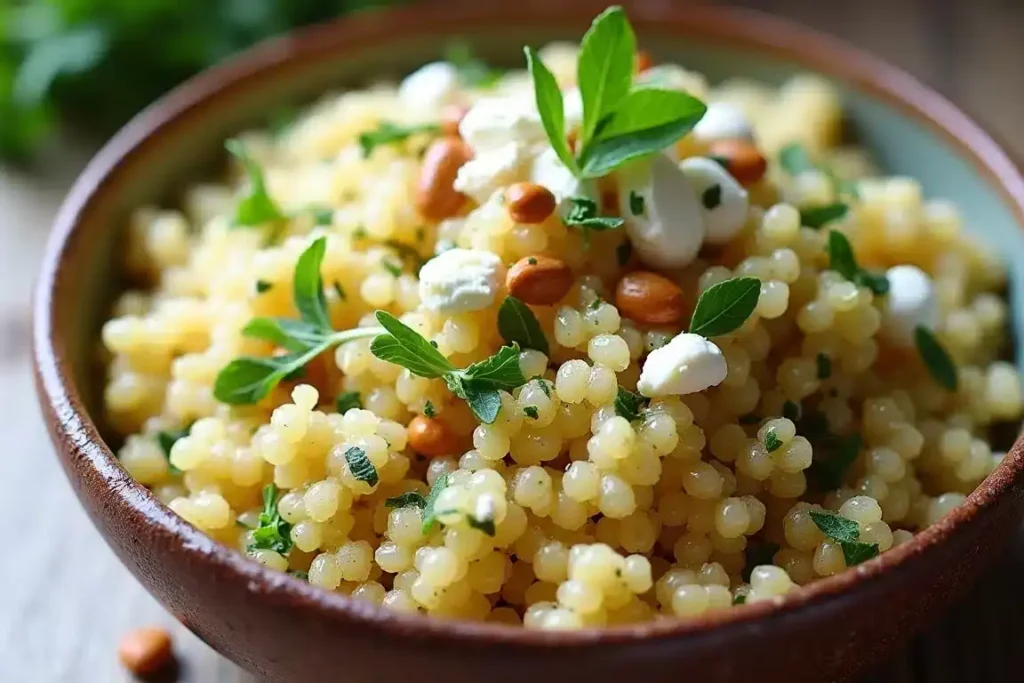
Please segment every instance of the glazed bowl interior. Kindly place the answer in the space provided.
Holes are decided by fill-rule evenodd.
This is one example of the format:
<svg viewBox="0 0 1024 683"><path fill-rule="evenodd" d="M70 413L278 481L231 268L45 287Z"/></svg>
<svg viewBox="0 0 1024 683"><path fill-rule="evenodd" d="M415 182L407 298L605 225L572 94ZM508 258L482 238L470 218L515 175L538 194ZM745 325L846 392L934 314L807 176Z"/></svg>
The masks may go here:
<svg viewBox="0 0 1024 683"><path fill-rule="evenodd" d="M70 439L90 439L101 431L102 384L97 352L100 328L122 283L116 276L129 211L143 204L173 205L182 188L214 173L223 159L223 139L247 127L267 122L282 107L310 102L323 93L368 84L383 76L397 77L439 56L453 38L468 41L483 58L497 65L522 68L522 45L540 46L555 39L579 40L597 4L522 1L503 7L500 25L483 3L438 9L435 17L421 12L414 27L407 21L395 32L388 16L344 20L344 32L323 26L295 38L272 42L197 79L138 117L98 156L72 192L60 216L44 268L37 311L36 344L40 384L57 420L81 421L83 431ZM856 140L871 151L886 171L919 179L927 196L953 199L961 209L967 226L1003 255L1024 254L1024 183L1012 163L986 135L953 107L899 72L824 38L765 17L715 8L693 8L664 22L659 3L638 3L630 12L643 46L658 60L676 62L707 75L713 83L737 76L777 84L797 73L813 71L831 78L838 88ZM264 582L263 589L302 597L305 604L370 621L369 610L286 577L275 575L201 539L201 535L173 516L120 470L109 449L75 442L64 460L75 487L82 490L69 459L85 458L122 497L135 514L146 515L188 547L196 547L242 579ZM943 541L957 524L970 523L970 512L958 512L908 543L853 571L821 581L785 602L793 609L812 606L835 618L844 610L847 588L898 567L915 553ZM606 638L609 644L644 635L672 635L713 623L744 622L745 634L754 638L766 626L753 623L777 607L760 604L687 626L666 622L605 635L559 636L565 643ZM499 633L507 644L551 643L541 635L494 626L463 625L406 617L387 617L420 635ZM1006 493L1019 475L1022 456L1019 445L992 477L1000 483L970 497L967 507L982 508ZM1024 259L1009 257L1012 300L1024 301ZM1011 307L1014 336L1022 339L1024 307ZM165 587L165 603L185 602L180 593ZM51 367L50 351L70 375L64 378ZM137 575L159 571L135 559ZM75 305L56 305L63 296L73 296Z"/></svg>

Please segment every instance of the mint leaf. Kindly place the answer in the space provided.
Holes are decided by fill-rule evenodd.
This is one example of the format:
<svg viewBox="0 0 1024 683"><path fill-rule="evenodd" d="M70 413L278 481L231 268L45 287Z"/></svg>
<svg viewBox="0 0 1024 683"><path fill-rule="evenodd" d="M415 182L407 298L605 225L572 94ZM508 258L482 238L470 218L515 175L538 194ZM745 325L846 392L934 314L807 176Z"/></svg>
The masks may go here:
<svg viewBox="0 0 1024 683"><path fill-rule="evenodd" d="M259 516L259 522L257 528L252 531L252 540L248 547L249 551L260 549L272 550L281 554L286 554L293 546L290 536L291 525L283 520L278 511L278 505L280 498L280 492L275 484L271 483L265 486L262 491L263 509Z"/></svg>
<svg viewBox="0 0 1024 683"><path fill-rule="evenodd" d="M448 486L449 480L449 473L443 473L436 478L430 490L424 500L422 528L424 534L430 534L437 524L435 507L436 501L440 493Z"/></svg>
<svg viewBox="0 0 1024 683"><path fill-rule="evenodd" d="M580 227L584 232L584 237L588 237L589 231L603 231L620 228L624 223L624 219L616 217L599 216L597 203L586 197L569 197L570 206L562 220L568 227Z"/></svg>
<svg viewBox="0 0 1024 683"><path fill-rule="evenodd" d="M505 342L509 344L518 343L522 348L535 349L547 355L549 351L549 346L538 321L531 309L523 301L511 296L507 296L500 307L498 313L498 330Z"/></svg>
<svg viewBox="0 0 1024 683"><path fill-rule="evenodd" d="M517 343L513 343L509 346L504 346L494 355L486 359L473 364L459 372L463 377L477 386L510 391L526 383L526 379L523 374L519 364L519 356L520 350Z"/></svg>
<svg viewBox="0 0 1024 683"><path fill-rule="evenodd" d="M857 541L852 542L841 542L840 546L843 552L845 561L847 566L851 567L873 558L879 555L880 550L878 544L870 544Z"/></svg>
<svg viewBox="0 0 1024 683"><path fill-rule="evenodd" d="M701 200L705 209L709 211L716 209L722 202L722 188L720 184L714 184L702 193Z"/></svg>
<svg viewBox="0 0 1024 683"><path fill-rule="evenodd" d="M256 318L251 320L242 328L241 333L247 337L267 341L292 352L301 353L307 350L312 346L324 342L324 336L319 330L301 322L275 318Z"/></svg>
<svg viewBox="0 0 1024 683"><path fill-rule="evenodd" d="M296 264L293 280L294 302L302 320L328 334L332 329L320 270L326 250L326 238L320 237L311 244L300 256Z"/></svg>
<svg viewBox="0 0 1024 683"><path fill-rule="evenodd" d="M354 478L367 483L371 486L375 486L379 482L379 478L376 468L369 460L364 449L359 447L349 447L344 454L345 459Z"/></svg>
<svg viewBox="0 0 1024 683"><path fill-rule="evenodd" d="M920 325L915 328L914 335L915 344L923 362L934 380L941 386L950 391L956 392L958 385L958 377L956 365L947 351L931 331L925 327Z"/></svg>
<svg viewBox="0 0 1024 683"><path fill-rule="evenodd" d="M265 398L276 385L288 375L301 368L317 354L311 351L304 355L290 355L267 358L249 357L241 357L233 360L219 372L215 380L213 393L217 400L228 405L240 405L256 403Z"/></svg>
<svg viewBox="0 0 1024 683"><path fill-rule="evenodd" d="M858 523L834 513L828 512L821 512L812 510L808 513L816 526L828 537L838 542L852 542L859 540L859 527Z"/></svg>
<svg viewBox="0 0 1024 683"><path fill-rule="evenodd" d="M883 275L875 274L863 269L857 264L852 247L846 236L833 229L829 234L828 249L830 264L830 269L837 272L845 278L857 285L866 287L877 295L885 295L889 289L888 279Z"/></svg>
<svg viewBox="0 0 1024 683"><path fill-rule="evenodd" d="M773 453L783 446L782 442L773 429L770 429L766 432L764 444L768 453Z"/></svg>
<svg viewBox="0 0 1024 683"><path fill-rule="evenodd" d="M238 159L248 177L249 183L248 193L242 197L236 207L232 225L238 227L256 227L287 218L267 191L263 171L255 160L251 157L243 144L238 139L230 139L225 142L225 149Z"/></svg>
<svg viewBox="0 0 1024 683"><path fill-rule="evenodd" d="M840 219L846 216L849 210L848 204L840 202L832 204L801 209L800 211L801 225L815 229L820 228L826 224Z"/></svg>
<svg viewBox="0 0 1024 683"><path fill-rule="evenodd" d="M440 131L439 125L433 124L402 125L386 121L381 121L376 129L362 133L357 137L363 158L368 158L378 146L403 142L410 137L419 133L436 133Z"/></svg>
<svg viewBox="0 0 1024 683"><path fill-rule="evenodd" d="M635 216L641 216L645 214L645 201L644 197L635 191L631 191L629 197L629 206L631 214Z"/></svg>
<svg viewBox="0 0 1024 683"><path fill-rule="evenodd" d="M401 494L397 496L386 499L385 503L385 507L392 508L417 507L421 509L425 508L427 503L426 499L422 494L413 491Z"/></svg>
<svg viewBox="0 0 1024 683"><path fill-rule="evenodd" d="M363 408L360 393L356 391L341 392L336 398L335 403L336 410L339 414L343 414L352 409L359 409Z"/></svg>
<svg viewBox="0 0 1024 683"><path fill-rule="evenodd" d="M268 291L273 288L273 283L264 280L258 279L255 285L255 290L257 294L262 294Z"/></svg>
<svg viewBox="0 0 1024 683"><path fill-rule="evenodd" d="M533 81L536 104L543 126L551 144L558 157L569 169L578 175L578 168L573 157L566 138L563 102L562 94L554 77L531 47L525 47L525 52L529 71Z"/></svg>
<svg viewBox="0 0 1024 683"><path fill-rule="evenodd" d="M752 277L740 277L727 280L712 286L700 295L691 320L689 332L707 337L720 336L738 329L750 316L756 308L760 293L760 280Z"/></svg>
<svg viewBox="0 0 1024 683"><path fill-rule="evenodd" d="M582 146L586 146L602 120L614 110L628 93L632 83L636 51L636 37L622 7L612 6L597 16L583 38L578 59L577 76L583 107L583 128L581 134Z"/></svg>
<svg viewBox="0 0 1024 683"><path fill-rule="evenodd" d="M632 422L640 418L642 409L643 410L651 400L643 396L629 391L621 387L618 387L614 405L616 414Z"/></svg>
<svg viewBox="0 0 1024 683"><path fill-rule="evenodd" d="M467 515L466 520L469 527L480 531L489 536L494 537L496 533L496 525L494 519L478 519L472 515Z"/></svg>
<svg viewBox="0 0 1024 683"><path fill-rule="evenodd" d="M479 388L471 382L464 386L464 393L463 397L467 402L476 417L485 424L493 424L496 419L501 407L501 398L497 390L489 388Z"/></svg>
<svg viewBox="0 0 1024 683"><path fill-rule="evenodd" d="M377 310L376 318L389 334L378 335L371 344L371 353L382 360L403 366L418 376L429 378L436 378L456 369L434 346L418 333L387 312Z"/></svg>

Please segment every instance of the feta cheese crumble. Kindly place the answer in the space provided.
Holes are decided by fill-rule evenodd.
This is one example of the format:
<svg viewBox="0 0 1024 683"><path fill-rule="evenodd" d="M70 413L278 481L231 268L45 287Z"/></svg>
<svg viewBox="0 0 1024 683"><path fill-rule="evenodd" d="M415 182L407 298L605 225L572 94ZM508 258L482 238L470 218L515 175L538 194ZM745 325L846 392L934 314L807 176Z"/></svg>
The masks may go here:
<svg viewBox="0 0 1024 683"><path fill-rule="evenodd" d="M727 364L719 347L709 340L697 334L681 333L664 346L652 351L644 363L638 385L639 392L646 397L693 394L722 383L727 373Z"/></svg>
<svg viewBox="0 0 1024 683"><path fill-rule="evenodd" d="M488 251L454 248L443 252L426 263L420 271L419 293L423 306L433 311L451 314L482 310L492 306L501 287L504 274L504 267L499 257Z"/></svg>

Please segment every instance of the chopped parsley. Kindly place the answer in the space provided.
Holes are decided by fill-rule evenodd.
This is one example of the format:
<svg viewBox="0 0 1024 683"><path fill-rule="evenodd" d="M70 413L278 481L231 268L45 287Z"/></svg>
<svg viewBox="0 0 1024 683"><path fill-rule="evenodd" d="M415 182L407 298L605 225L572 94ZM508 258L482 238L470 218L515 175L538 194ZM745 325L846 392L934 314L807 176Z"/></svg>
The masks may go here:
<svg viewBox="0 0 1024 683"><path fill-rule="evenodd" d="M722 187L718 184L713 185L703 192L701 198L704 208L710 211L715 209L722 204Z"/></svg>
<svg viewBox="0 0 1024 683"><path fill-rule="evenodd" d="M782 441L777 435L774 429L769 428L766 433L764 441L765 447L768 453L772 453L782 447Z"/></svg>
<svg viewBox="0 0 1024 683"><path fill-rule="evenodd" d="M640 418L643 410L649 404L650 399L641 395L629 391L619 386L614 404L616 414L632 422Z"/></svg>
<svg viewBox="0 0 1024 683"><path fill-rule="evenodd" d="M278 510L278 505L280 498L280 492L275 484L271 483L263 488L262 495L263 507L258 519L258 526L252 532L248 550L271 550L283 555L291 549L293 543L290 537L291 525L282 519Z"/></svg>
<svg viewBox="0 0 1024 683"><path fill-rule="evenodd" d="M640 194L632 190L629 195L629 204L630 212L635 216L644 216L646 210L644 197Z"/></svg>
<svg viewBox="0 0 1024 683"><path fill-rule="evenodd" d="M860 528L858 523L834 513L828 512L821 512L812 510L809 514L813 522L826 536L840 544L847 566L851 567L873 558L879 554L879 546L875 544L870 544L859 541Z"/></svg>
<svg viewBox="0 0 1024 683"><path fill-rule="evenodd" d="M522 409L524 414L525 414L532 419L537 420L539 417L539 409L535 406L526 406Z"/></svg>
<svg viewBox="0 0 1024 683"><path fill-rule="evenodd" d="M433 403L429 400L427 400L424 406L423 413L426 417L433 418L437 415L436 409Z"/></svg>
<svg viewBox="0 0 1024 683"><path fill-rule="evenodd" d="M268 291L273 288L273 283L260 279L258 279L255 284L255 290L257 294L262 294Z"/></svg>
<svg viewBox="0 0 1024 683"><path fill-rule="evenodd" d="M345 459L354 478L364 482L374 487L379 482L379 477L376 468L369 460L364 449L360 447L353 446L347 449L344 454Z"/></svg>

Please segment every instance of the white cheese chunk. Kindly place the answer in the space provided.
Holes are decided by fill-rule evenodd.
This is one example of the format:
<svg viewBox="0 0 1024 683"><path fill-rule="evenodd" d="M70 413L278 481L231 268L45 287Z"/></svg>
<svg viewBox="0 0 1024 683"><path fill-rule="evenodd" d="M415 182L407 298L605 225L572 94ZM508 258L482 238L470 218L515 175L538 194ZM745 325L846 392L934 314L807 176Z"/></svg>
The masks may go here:
<svg viewBox="0 0 1024 683"><path fill-rule="evenodd" d="M534 160L531 167L529 177L530 181L542 186L552 192L556 199L556 212L562 215L568 207L570 197L592 196L586 183L575 176L571 170L562 162L553 148L549 146L540 153Z"/></svg>
<svg viewBox="0 0 1024 683"><path fill-rule="evenodd" d="M628 165L619 174L619 200L626 223L625 228L635 251L647 265L658 268L671 269L686 267L695 258L705 237L700 201L689 180L676 163L666 155L658 154ZM639 205L641 210L637 214L632 210Z"/></svg>
<svg viewBox="0 0 1024 683"><path fill-rule="evenodd" d="M638 384L638 390L643 396L652 397L697 393L722 382L727 375L727 365L721 350L712 342L700 335L682 332L664 346L651 352L644 364Z"/></svg>
<svg viewBox="0 0 1024 683"><path fill-rule="evenodd" d="M459 133L463 140L470 145L477 154L498 148L512 142L524 147L546 143L547 138L533 99L522 97L494 97L478 100L459 122Z"/></svg>
<svg viewBox="0 0 1024 683"><path fill-rule="evenodd" d="M420 271L419 292L422 305L430 310L451 314L482 310L492 305L501 289L504 276L504 267L499 257L488 251L455 248L441 253L426 263Z"/></svg>
<svg viewBox="0 0 1024 683"><path fill-rule="evenodd" d="M532 157L530 148L513 140L502 145L481 151L472 159L460 167L453 185L454 189L474 199L478 203L482 204L499 189L524 179Z"/></svg>
<svg viewBox="0 0 1024 683"><path fill-rule="evenodd" d="M434 62L425 65L412 73L401 82L398 91L399 100L404 107L414 110L435 110L447 104L453 103L458 99L459 89L459 76L457 68L447 62Z"/></svg>
<svg viewBox="0 0 1024 683"><path fill-rule="evenodd" d="M928 274L914 265L898 265L887 270L886 275L889 282L889 292L884 302L882 328L882 333L890 342L901 347L910 348L914 346L914 331L918 325L933 329L938 321L938 305L932 281Z"/></svg>
<svg viewBox="0 0 1024 683"><path fill-rule="evenodd" d="M744 139L754 141L754 128L742 110L734 104L727 102L709 103L706 113L693 129L693 134L698 141L710 143L716 141L726 139Z"/></svg>
<svg viewBox="0 0 1024 683"><path fill-rule="evenodd" d="M692 157L681 162L680 168L689 180L701 203L701 211L706 233L705 240L712 244L722 244L728 242L743 228L748 214L749 206L748 192L718 163L705 157Z"/></svg>

